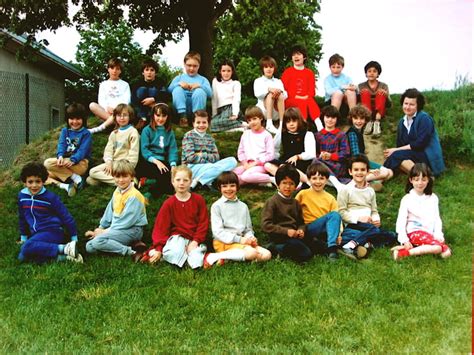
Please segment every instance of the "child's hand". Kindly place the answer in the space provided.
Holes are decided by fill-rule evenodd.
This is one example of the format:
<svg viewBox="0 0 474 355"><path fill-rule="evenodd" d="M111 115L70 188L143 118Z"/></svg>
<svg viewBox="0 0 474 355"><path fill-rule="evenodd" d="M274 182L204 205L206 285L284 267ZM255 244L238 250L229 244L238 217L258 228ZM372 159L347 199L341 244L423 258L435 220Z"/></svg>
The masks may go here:
<svg viewBox="0 0 474 355"><path fill-rule="evenodd" d="M323 152L320 153L320 159L326 160L330 160L331 154L331 153L323 151Z"/></svg>
<svg viewBox="0 0 474 355"><path fill-rule="evenodd" d="M287 233L288 237L293 238L297 238L298 236L298 231L294 229L288 229Z"/></svg>
<svg viewBox="0 0 474 355"><path fill-rule="evenodd" d="M228 118L231 120L235 120L239 117L236 115L232 115Z"/></svg>
<svg viewBox="0 0 474 355"><path fill-rule="evenodd" d="M187 247L187 250L186 250L188 254L198 247L198 242L194 241L193 241L189 243Z"/></svg>
<svg viewBox="0 0 474 355"><path fill-rule="evenodd" d="M193 84L189 84L188 86L191 91L200 87L200 84L199 83L195 83Z"/></svg>
<svg viewBox="0 0 474 355"><path fill-rule="evenodd" d="M63 166L64 162L64 158L62 156L58 158L57 161L56 165L60 167Z"/></svg>
<svg viewBox="0 0 474 355"><path fill-rule="evenodd" d="M150 97L143 99L141 102L142 105L147 106L153 106L155 103L155 99L153 97Z"/></svg>
<svg viewBox="0 0 474 355"><path fill-rule="evenodd" d="M111 175L112 173L112 163L111 161L107 161L105 165L103 171L104 171L106 175Z"/></svg>
<svg viewBox="0 0 474 355"><path fill-rule="evenodd" d="M250 243L249 245L253 247L257 247L258 245L257 237L256 239L253 235L252 237L248 237L249 241L250 239Z"/></svg>
<svg viewBox="0 0 474 355"><path fill-rule="evenodd" d="M90 240L94 238L95 236L95 235L94 231L89 231L91 230L85 232L85 237L86 237Z"/></svg>
<svg viewBox="0 0 474 355"><path fill-rule="evenodd" d="M66 159L63 164L64 167L69 168L73 166L74 164L71 160L67 159Z"/></svg>
<svg viewBox="0 0 474 355"><path fill-rule="evenodd" d="M379 228L381 225L381 221L379 220L372 220L372 224L376 227Z"/></svg>
<svg viewBox="0 0 474 355"><path fill-rule="evenodd" d="M293 156L288 159L287 160L286 162L291 164L296 165L296 164L299 159L298 155L295 155Z"/></svg>
<svg viewBox="0 0 474 355"><path fill-rule="evenodd" d="M251 245L251 237L241 237L240 240L240 244L247 245Z"/></svg>
<svg viewBox="0 0 474 355"><path fill-rule="evenodd" d="M305 234L303 229L298 229L296 232L296 237L300 239L303 239L304 238L304 234Z"/></svg>
<svg viewBox="0 0 474 355"><path fill-rule="evenodd" d="M380 169L372 169L374 170L370 170L370 174L371 173L376 177L378 177L380 174Z"/></svg>
<svg viewBox="0 0 474 355"><path fill-rule="evenodd" d="M151 249L153 250L148 251L148 255L149 257L148 262L150 263L154 263L158 262L161 258L162 254L163 253L155 249Z"/></svg>
<svg viewBox="0 0 474 355"><path fill-rule="evenodd" d="M352 84L349 84L346 89L348 90L355 91L357 89L356 85Z"/></svg>
<svg viewBox="0 0 474 355"><path fill-rule="evenodd" d="M388 148L390 149L386 149L382 152L384 153L384 157L387 158L391 156L397 149L395 148Z"/></svg>
<svg viewBox="0 0 474 355"><path fill-rule="evenodd" d="M403 244L404 248L407 250L412 249L413 247L413 245L409 242L407 242Z"/></svg>
<svg viewBox="0 0 474 355"><path fill-rule="evenodd" d="M159 160L155 159L154 163L162 174L169 171L169 170L165 164L164 164Z"/></svg>
<svg viewBox="0 0 474 355"><path fill-rule="evenodd" d="M364 223L373 223L372 218L369 216L362 216L358 218L358 221Z"/></svg>
<svg viewBox="0 0 474 355"><path fill-rule="evenodd" d="M113 115L114 109L113 107L107 107L106 111L111 115Z"/></svg>

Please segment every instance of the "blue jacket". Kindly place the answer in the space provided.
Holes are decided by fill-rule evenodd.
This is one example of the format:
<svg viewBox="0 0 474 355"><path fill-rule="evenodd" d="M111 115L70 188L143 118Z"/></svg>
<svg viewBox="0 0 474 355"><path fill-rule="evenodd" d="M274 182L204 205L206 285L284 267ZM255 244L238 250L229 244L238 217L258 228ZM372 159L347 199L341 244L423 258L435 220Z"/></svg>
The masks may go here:
<svg viewBox="0 0 474 355"><path fill-rule="evenodd" d="M72 239L77 239L77 230L75 222L72 216L56 194L47 190L44 187L37 195L32 195L27 188L22 189L18 195L18 209L20 234L23 236L31 236L38 232L50 230L56 230L66 228Z"/></svg>
<svg viewBox="0 0 474 355"><path fill-rule="evenodd" d="M69 158L75 165L79 162L84 159L90 160L92 147L92 137L90 132L84 127L76 131L67 127L62 129L58 143L57 148L57 157Z"/></svg>
<svg viewBox="0 0 474 355"><path fill-rule="evenodd" d="M397 147L409 144L412 150L417 151L423 151L426 155L430 166L435 176L439 176L446 168L444 162L438 134L434 125L433 119L425 111L420 111L415 115L409 134L403 122L403 118L399 121L397 133Z"/></svg>

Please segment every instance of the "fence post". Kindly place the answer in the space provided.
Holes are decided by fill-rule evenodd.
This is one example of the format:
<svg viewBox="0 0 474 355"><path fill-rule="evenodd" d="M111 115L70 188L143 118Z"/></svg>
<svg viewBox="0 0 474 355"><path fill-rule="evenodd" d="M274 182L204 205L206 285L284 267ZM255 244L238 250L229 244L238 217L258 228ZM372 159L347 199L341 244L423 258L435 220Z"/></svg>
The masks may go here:
<svg viewBox="0 0 474 355"><path fill-rule="evenodd" d="M29 100L29 75L27 72L25 75L25 144L29 144L30 118L29 107L30 109Z"/></svg>

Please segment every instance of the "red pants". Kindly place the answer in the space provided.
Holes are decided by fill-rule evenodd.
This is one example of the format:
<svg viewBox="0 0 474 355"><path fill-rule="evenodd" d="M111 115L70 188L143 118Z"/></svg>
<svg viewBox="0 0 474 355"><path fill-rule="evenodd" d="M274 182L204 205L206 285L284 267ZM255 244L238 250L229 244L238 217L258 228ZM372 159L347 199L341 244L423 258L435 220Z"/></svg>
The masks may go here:
<svg viewBox="0 0 474 355"><path fill-rule="evenodd" d="M372 112L379 112L382 117L386 116L385 115L387 97L385 93L381 91L378 91L375 93L373 103L372 100L372 96L370 90L360 90L360 99L362 104L366 107Z"/></svg>
<svg viewBox="0 0 474 355"><path fill-rule="evenodd" d="M409 232L408 237L410 241L414 246L427 245L437 245L441 246L443 252L450 248L443 242L441 242L437 240L430 234L424 231L416 231L411 233L410 234Z"/></svg>
<svg viewBox="0 0 474 355"><path fill-rule="evenodd" d="M309 117L313 120L320 117L320 109L316 102L313 98L309 97L308 99L303 99L289 98L285 100L285 108L293 107L297 107L300 111L305 121L306 121L308 116L309 111Z"/></svg>

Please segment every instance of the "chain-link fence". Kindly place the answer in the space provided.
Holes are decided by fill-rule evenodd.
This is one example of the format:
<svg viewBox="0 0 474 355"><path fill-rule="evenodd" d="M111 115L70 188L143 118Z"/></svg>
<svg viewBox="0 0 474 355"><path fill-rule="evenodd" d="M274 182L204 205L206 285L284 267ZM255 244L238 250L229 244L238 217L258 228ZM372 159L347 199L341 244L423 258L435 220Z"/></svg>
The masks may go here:
<svg viewBox="0 0 474 355"><path fill-rule="evenodd" d="M11 165L21 146L42 135L49 130L62 124L64 115L64 87L62 83L35 77L30 75L0 71L0 130L1 134L0 145L0 167L6 167Z"/></svg>

